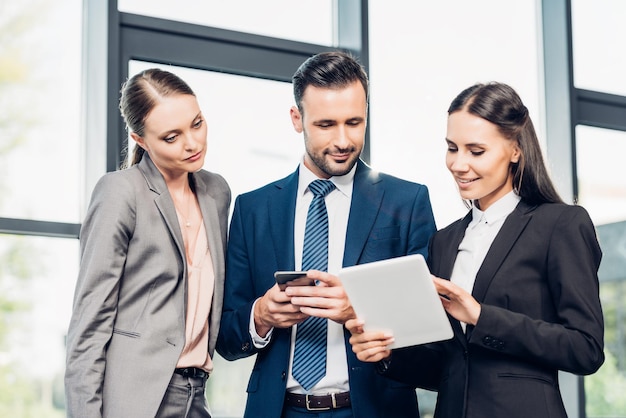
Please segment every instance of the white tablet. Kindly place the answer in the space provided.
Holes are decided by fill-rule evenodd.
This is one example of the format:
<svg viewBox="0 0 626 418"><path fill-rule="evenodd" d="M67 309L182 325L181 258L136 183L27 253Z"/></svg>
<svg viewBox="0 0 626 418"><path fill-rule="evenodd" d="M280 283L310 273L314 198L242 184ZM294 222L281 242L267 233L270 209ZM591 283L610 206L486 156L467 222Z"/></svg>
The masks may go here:
<svg viewBox="0 0 626 418"><path fill-rule="evenodd" d="M451 326L434 285L429 269L422 255L417 254L343 268L338 275L352 304L357 316L365 321L364 330L381 330L393 332L395 342L388 348L397 348L450 339L454 335Z"/></svg>

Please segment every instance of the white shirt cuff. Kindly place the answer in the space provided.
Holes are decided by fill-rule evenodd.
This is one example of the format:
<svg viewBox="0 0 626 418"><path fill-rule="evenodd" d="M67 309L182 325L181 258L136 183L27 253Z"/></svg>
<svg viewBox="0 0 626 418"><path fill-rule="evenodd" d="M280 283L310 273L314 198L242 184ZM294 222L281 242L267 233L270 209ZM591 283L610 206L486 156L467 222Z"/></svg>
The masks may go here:
<svg viewBox="0 0 626 418"><path fill-rule="evenodd" d="M249 332L253 342L255 348L260 349L264 348L270 342L274 327L270 329L265 338L259 336L256 331L254 317L255 306L258 301L258 299L253 303L250 315L249 328Z"/></svg>

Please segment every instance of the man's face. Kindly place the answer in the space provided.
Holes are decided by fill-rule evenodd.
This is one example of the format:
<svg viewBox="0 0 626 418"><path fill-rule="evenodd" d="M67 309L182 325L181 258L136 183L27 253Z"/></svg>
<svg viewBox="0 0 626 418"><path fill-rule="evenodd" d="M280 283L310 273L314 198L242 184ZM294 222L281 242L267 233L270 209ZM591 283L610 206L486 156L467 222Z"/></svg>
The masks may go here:
<svg viewBox="0 0 626 418"><path fill-rule="evenodd" d="M357 162L363 148L366 129L367 105L365 90L358 80L346 87L337 89L320 88L309 85L305 90L301 101L302 113L294 106L291 110L292 123L296 131L304 134L305 148L304 165L321 178L328 178L347 174Z"/></svg>

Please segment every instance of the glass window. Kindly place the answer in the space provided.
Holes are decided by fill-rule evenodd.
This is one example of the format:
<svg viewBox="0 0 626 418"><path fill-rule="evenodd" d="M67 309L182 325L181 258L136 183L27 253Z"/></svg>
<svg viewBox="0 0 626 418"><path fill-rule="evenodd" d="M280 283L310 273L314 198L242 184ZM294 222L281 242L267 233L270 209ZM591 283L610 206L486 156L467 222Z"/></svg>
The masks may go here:
<svg viewBox="0 0 626 418"><path fill-rule="evenodd" d="M0 417L26 417L61 418L65 416L63 379L65 360L65 339L71 311L73 294L78 268L78 241L52 238L0 235Z"/></svg>
<svg viewBox="0 0 626 418"><path fill-rule="evenodd" d="M146 68L158 67L175 73L188 83L197 95L200 106L208 125L208 150L204 168L223 175L231 187L233 199L239 194L256 188L287 175L295 170L302 157L303 149L302 136L293 129L288 111L293 104L292 84L172 66L163 66L145 62L131 61L129 67L129 74L134 74ZM215 353L215 370L207 385L207 398L214 417L229 417L242 416L246 400L246 388L255 357L228 362ZM134 143L131 139L131 150Z"/></svg>
<svg viewBox="0 0 626 418"><path fill-rule="evenodd" d="M576 144L579 193L579 204L588 210L598 230L598 236L603 252L603 257L599 272L601 301L603 307L605 323L605 362L598 372L585 378L586 411L587 417L626 416L626 399L623 395L626 391L626 297L626 181L624 181L622 156L626 153L626 133L578 125L576 129Z"/></svg>
<svg viewBox="0 0 626 418"><path fill-rule="evenodd" d="M626 182L623 171L623 158L626 153L626 133L622 132L586 126L577 126L576 133L577 176L579 192L579 203L589 211L595 223L601 225L626 220Z"/></svg>
<svg viewBox="0 0 626 418"><path fill-rule="evenodd" d="M82 0L27 0L19 2L2 2L0 17L0 216L66 222L77 222L79 217L80 180L79 131L80 124L81 42Z"/></svg>
<svg viewBox="0 0 626 418"><path fill-rule="evenodd" d="M626 85L623 80L626 73L626 54L622 45L616 44L617 41L626 39L626 27L623 23L626 19L626 3L621 0L600 0L596 1L578 0L571 0L572 14L572 36L574 68L574 85L579 88L593 90L622 95L626 95Z"/></svg>
<svg viewBox="0 0 626 418"><path fill-rule="evenodd" d="M369 7L371 102L371 162L374 168L428 185L437 227L443 227L465 214L466 210L458 194L456 186L445 165L447 109L453 98L465 88L477 82L501 81L516 89L529 109L539 136L543 140L541 102L538 21L537 2L504 2L497 0L483 0L480 7L464 0L450 0L443 2L403 2L401 7L390 7L385 2L371 1Z"/></svg>
<svg viewBox="0 0 626 418"><path fill-rule="evenodd" d="M333 20L334 13L333 0L309 0L294 2L287 0L267 0L263 1L247 0L234 0L229 1L209 0L200 1L190 0L179 0L175 2L168 0L153 0L148 2L143 0L118 0L118 7L120 11L233 30L267 36L330 46L334 45Z"/></svg>

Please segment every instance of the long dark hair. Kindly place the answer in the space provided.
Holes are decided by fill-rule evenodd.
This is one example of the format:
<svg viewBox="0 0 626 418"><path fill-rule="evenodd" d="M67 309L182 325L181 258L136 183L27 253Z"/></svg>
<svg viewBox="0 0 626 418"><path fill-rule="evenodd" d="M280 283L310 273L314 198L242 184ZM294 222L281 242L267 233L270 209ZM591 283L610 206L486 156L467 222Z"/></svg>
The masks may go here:
<svg viewBox="0 0 626 418"><path fill-rule="evenodd" d="M369 84L368 77L363 67L354 57L347 53L338 51L320 53L309 58L298 68L292 78L294 98L299 111L303 113L301 103L305 90L309 85L322 88L343 88L358 80L364 88L367 100L369 93Z"/></svg>
<svg viewBox="0 0 626 418"><path fill-rule="evenodd" d="M186 82L174 74L160 69L153 68L142 71L129 79L122 85L119 108L126 125L127 132L133 132L143 138L145 127L145 120L156 104L159 98L179 94L196 96ZM137 164L141 159L145 151L139 146L135 146L130 163L126 155L122 167Z"/></svg>
<svg viewBox="0 0 626 418"><path fill-rule="evenodd" d="M519 162L510 164L514 190L524 201L532 205L544 203L563 203L551 180L545 165L540 146L533 124L526 107L514 89L504 83L492 82L485 84L476 84L462 91L452 102L448 110L448 115L462 110L486 120L496 125L500 133L509 140L516 141L521 153Z"/></svg>

